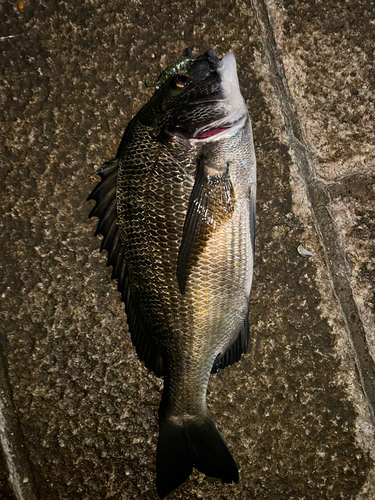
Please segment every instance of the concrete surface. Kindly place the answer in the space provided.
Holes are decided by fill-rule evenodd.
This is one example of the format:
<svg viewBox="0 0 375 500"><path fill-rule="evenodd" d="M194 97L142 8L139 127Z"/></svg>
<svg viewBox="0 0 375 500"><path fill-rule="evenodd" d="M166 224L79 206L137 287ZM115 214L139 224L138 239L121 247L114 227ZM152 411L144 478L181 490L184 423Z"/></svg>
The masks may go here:
<svg viewBox="0 0 375 500"><path fill-rule="evenodd" d="M211 46L221 55L232 49L238 61L240 84L252 118L258 163L257 243L255 280L251 298L251 351L236 365L211 378L208 401L212 413L240 468L239 485L223 485L196 472L169 499L342 499L373 500L375 496L374 453L374 219L375 179L374 156L374 1L333 2L285 0L212 2L111 1L61 2L25 2L21 11L13 1L0 4L1 154L1 302L0 345L1 350L0 499L157 499L154 483L158 406L163 385L138 362L128 334L123 306L105 264L107 256L98 254L99 238L93 238L95 222L86 220L91 204L84 201L96 182L92 174L102 161L113 157L127 123L153 93L142 82L154 78L189 45L197 55ZM314 257L302 257L295 249L302 244Z"/></svg>

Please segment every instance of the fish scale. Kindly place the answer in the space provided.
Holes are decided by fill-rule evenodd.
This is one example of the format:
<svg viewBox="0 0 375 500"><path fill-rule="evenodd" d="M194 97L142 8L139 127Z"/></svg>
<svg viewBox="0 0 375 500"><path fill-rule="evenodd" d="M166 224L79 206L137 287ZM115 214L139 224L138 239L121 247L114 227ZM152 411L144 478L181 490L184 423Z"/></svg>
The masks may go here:
<svg viewBox="0 0 375 500"><path fill-rule="evenodd" d="M229 53L220 60L210 49L185 69L183 77L173 74L128 126L116 157L99 171L102 179L89 198L97 202L90 215L100 218L97 232L104 235L102 248L109 251L108 264L114 267L112 276L118 280L118 288L124 300L131 337L141 361L158 375L164 375L164 389L159 412L159 435L157 451L157 490L161 499L186 480L193 468L229 483L238 481L237 467L208 411L206 397L210 374L235 362L246 352L249 344L248 313L254 255L256 167L250 120L239 89L234 56Z"/></svg>

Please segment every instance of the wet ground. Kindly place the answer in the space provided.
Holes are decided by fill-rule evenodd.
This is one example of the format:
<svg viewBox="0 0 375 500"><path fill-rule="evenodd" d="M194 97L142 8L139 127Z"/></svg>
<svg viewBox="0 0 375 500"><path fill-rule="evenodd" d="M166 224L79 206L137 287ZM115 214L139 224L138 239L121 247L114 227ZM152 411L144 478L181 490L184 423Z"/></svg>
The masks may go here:
<svg viewBox="0 0 375 500"><path fill-rule="evenodd" d="M258 166L257 237L255 276L250 309L251 350L239 363L211 377L207 403L240 469L240 483L228 486L195 472L188 481L167 498L283 500L349 499L368 500L375 498L374 451L375 357L375 138L374 134L375 46L375 1L264 0L217 2L158 1L45 2L4 2L0 5L1 157L1 204L0 443L0 500L157 499L155 487L155 458L161 383L139 363L129 337L123 305L105 266L107 256L99 254L99 238L94 238L95 220L86 220L93 203L84 202L97 181L92 175L102 162L113 157L128 121L153 94L143 83L154 79L190 45L195 55L212 46L220 56L231 49L237 58L240 84L252 119ZM296 249L300 244L314 255L305 258Z"/></svg>

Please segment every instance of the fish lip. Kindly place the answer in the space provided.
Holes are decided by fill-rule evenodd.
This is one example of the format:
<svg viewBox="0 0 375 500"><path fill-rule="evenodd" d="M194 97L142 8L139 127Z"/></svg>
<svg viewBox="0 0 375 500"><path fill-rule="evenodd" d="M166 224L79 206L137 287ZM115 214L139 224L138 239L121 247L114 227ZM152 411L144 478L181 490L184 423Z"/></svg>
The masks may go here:
<svg viewBox="0 0 375 500"><path fill-rule="evenodd" d="M215 70L220 69L222 68L224 64L223 60L218 58L214 50L211 47L205 54L207 58L209 64L211 68Z"/></svg>

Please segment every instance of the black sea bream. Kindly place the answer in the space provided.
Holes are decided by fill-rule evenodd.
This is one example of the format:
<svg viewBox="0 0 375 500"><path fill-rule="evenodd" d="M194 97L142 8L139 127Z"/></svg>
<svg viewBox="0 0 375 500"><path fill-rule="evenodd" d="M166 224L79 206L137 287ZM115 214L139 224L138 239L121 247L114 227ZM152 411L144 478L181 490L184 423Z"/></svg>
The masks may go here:
<svg viewBox="0 0 375 500"><path fill-rule="evenodd" d="M128 125L115 159L105 164L100 170L101 181L89 197L97 202L90 215L100 217L97 232L104 235L101 249L109 250L108 264L113 266L113 273L124 301L131 337L141 361L158 376L164 376L164 390L159 412L159 436L157 448L157 488L159 496L163 498L187 479L194 467L206 475L222 479L225 483L238 482L237 467L207 408L206 393L210 374L238 360L248 347L248 308L254 256L255 226L256 166L250 119L244 100L240 92L234 54L228 53L220 60L212 49L195 60L188 58L183 70L169 77L150 101Z"/></svg>

